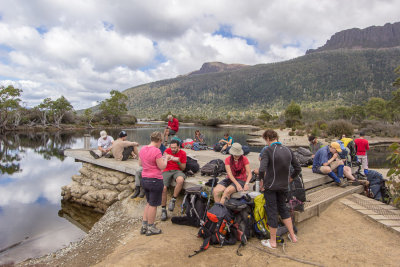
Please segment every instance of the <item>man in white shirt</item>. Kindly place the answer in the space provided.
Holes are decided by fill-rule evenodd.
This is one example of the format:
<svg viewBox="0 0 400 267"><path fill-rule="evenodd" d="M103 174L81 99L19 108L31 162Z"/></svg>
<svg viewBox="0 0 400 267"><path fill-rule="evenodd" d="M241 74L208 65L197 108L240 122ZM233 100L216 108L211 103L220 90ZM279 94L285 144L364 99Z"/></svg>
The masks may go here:
<svg viewBox="0 0 400 267"><path fill-rule="evenodd" d="M90 150L90 154L96 159L97 159L103 156L107 157L110 153L114 140L112 136L108 136L106 130L105 132L104 130L100 132L100 137L98 140L98 149L96 150Z"/></svg>

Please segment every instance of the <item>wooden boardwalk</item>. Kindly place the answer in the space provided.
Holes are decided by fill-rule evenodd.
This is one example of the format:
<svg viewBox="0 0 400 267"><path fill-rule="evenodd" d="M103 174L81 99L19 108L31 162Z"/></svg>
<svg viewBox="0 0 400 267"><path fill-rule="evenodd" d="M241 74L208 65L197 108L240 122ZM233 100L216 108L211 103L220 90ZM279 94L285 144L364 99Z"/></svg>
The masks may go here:
<svg viewBox="0 0 400 267"><path fill-rule="evenodd" d="M332 185L332 179L325 175L312 173L311 168L302 168L302 171L304 183L307 190L307 201L305 204L305 212L296 212L295 217L296 221L299 222L320 214L321 211L328 207L330 203L339 198L354 193L362 193L362 186L349 186L345 188L341 188ZM85 162L110 169L134 175L139 167L138 160L130 159L126 161L118 161L114 159L105 158L95 159L91 156L88 150L80 149L70 149L64 151L65 156L71 157L78 161ZM201 167L211 160L216 159L220 159L224 160L227 156L210 150L204 151L195 151L188 149L184 149L188 155L196 159ZM193 176L189 177L185 180L184 189L196 185L203 184L209 180L210 176L201 176L199 171ZM251 170L259 167L259 153L250 152L247 156L250 162Z"/></svg>

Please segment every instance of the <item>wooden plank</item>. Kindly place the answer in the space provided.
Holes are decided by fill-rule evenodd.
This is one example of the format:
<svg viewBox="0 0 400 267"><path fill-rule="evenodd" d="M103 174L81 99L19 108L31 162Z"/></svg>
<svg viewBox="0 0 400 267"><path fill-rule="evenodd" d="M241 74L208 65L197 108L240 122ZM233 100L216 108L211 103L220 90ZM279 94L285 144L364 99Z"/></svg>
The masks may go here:
<svg viewBox="0 0 400 267"><path fill-rule="evenodd" d="M357 186L347 186L346 188L342 188L335 186L328 187L312 193L307 195L307 201L305 204L305 208L304 212L295 212L295 221L300 222L317 215L322 211L326 209L333 201L344 196L349 195L355 193L361 193L363 190L363 185Z"/></svg>

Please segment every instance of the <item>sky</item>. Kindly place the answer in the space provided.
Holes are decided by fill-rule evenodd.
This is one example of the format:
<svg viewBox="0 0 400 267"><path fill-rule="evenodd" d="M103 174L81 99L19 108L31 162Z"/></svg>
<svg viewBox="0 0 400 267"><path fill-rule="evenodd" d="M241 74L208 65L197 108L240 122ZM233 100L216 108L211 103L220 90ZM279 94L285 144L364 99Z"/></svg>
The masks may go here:
<svg viewBox="0 0 400 267"><path fill-rule="evenodd" d="M244 1L230 0L157 0L113 0L0 0L0 86L12 85L23 90L22 97L23 105L29 107L37 106L47 96L54 100L63 95L69 100L76 110L90 107L110 96L109 92L114 89L121 91L134 86L159 80L172 78L200 69L204 62L238 63L251 65L283 61L304 55L307 49L320 47L335 33L346 29L379 26L400 21L400 0L248 0Z"/></svg>

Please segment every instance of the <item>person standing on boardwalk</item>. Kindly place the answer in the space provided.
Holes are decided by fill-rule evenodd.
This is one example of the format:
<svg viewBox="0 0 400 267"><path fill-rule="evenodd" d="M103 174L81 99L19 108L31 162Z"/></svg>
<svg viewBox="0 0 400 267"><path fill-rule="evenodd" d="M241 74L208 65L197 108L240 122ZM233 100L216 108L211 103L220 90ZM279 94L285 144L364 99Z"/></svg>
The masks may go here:
<svg viewBox="0 0 400 267"><path fill-rule="evenodd" d="M139 165L142 166L142 183L146 197L147 203L144 210L142 226L140 230L140 234L153 235L162 233L161 229L155 227L154 223L156 215L157 207L161 205L162 195L164 186L163 181L162 171L166 168L168 159L172 156L163 157L159 148L160 148L162 141L162 136L160 132L153 132L150 136L150 144L141 148L139 155Z"/></svg>
<svg viewBox="0 0 400 267"><path fill-rule="evenodd" d="M138 148L139 144L136 142L131 142L126 140L127 138L127 134L124 130L119 133L119 138L114 142L111 151L113 156L116 160L125 161L130 157L134 159L136 159L138 155Z"/></svg>
<svg viewBox="0 0 400 267"><path fill-rule="evenodd" d="M316 137L312 135L311 134L308 138L309 142L309 150L310 150L312 154L312 158L314 158L316 153L323 145L320 141L317 140L317 137Z"/></svg>
<svg viewBox="0 0 400 267"><path fill-rule="evenodd" d="M114 140L112 136L107 135L107 132L104 130L103 129L100 133L100 137L98 140L98 149L96 150L91 150L89 151L92 156L96 159L97 159L104 156L107 157L107 156L111 150Z"/></svg>
<svg viewBox="0 0 400 267"><path fill-rule="evenodd" d="M266 204L265 209L267 214L268 222L270 229L270 239L264 240L261 241L262 245L272 249L275 249L277 245L276 240L276 235L278 224L278 213L289 232L288 237L293 243L297 243L297 238L294 232L292 220L287 206L286 205L286 200L288 192L289 180L300 174L301 168L299 163L291 150L285 146L278 142L278 135L273 129L268 129L263 133L263 137L268 145L261 156L260 169L259 167L260 178L264 180L264 195ZM290 166L293 165L293 172L290 174Z"/></svg>
<svg viewBox="0 0 400 267"><path fill-rule="evenodd" d="M367 152L369 149L369 144L368 140L365 139L365 134L364 132L360 132L360 137L354 140L354 141L356 145L356 150L357 150L356 154L358 158L358 161L361 162L364 173L366 176L368 173L368 165Z"/></svg>
<svg viewBox="0 0 400 267"><path fill-rule="evenodd" d="M171 140L170 147L165 150L164 154L169 157L168 163L162 174L163 176L164 188L162 196L162 205L161 220L163 221L167 220L167 212L166 208L167 198L167 189L171 184L174 180L176 183L172 199L171 199L168 207L169 211L173 211L175 206L176 199L183 187L184 181L186 178L186 176L183 171L184 171L186 167L187 157L186 152L179 148L179 141L175 140Z"/></svg>
<svg viewBox="0 0 400 267"><path fill-rule="evenodd" d="M179 123L178 119L173 117L172 115L168 115L168 124L164 131L164 142L167 143L168 141L168 136L175 135L179 130Z"/></svg>

